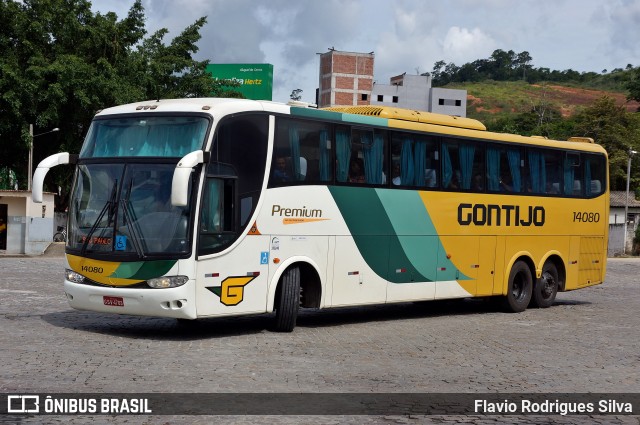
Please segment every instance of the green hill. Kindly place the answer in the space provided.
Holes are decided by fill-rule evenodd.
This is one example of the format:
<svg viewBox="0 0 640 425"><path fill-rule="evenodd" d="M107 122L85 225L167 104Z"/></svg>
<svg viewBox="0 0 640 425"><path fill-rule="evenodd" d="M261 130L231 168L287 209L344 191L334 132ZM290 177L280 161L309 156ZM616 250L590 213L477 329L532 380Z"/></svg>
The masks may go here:
<svg viewBox="0 0 640 425"><path fill-rule="evenodd" d="M574 83L570 85L563 85L554 82L531 84L524 81L500 81L487 80L480 82L451 83L445 86L446 88L467 90L467 117L477 119L483 122L487 122L530 111L534 108L544 106L560 112L562 116L569 117L582 107L590 105L593 101L606 95L615 99L617 105L624 105L629 112L635 112L640 107L640 103L626 101L626 91L613 91L584 87Z"/></svg>

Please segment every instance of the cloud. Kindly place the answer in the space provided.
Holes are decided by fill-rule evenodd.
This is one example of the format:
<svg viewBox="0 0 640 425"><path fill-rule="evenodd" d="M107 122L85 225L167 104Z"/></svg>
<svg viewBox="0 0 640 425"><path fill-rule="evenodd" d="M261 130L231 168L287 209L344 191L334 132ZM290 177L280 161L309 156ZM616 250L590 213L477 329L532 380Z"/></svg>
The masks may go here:
<svg viewBox="0 0 640 425"><path fill-rule="evenodd" d="M601 20L603 17L608 18L611 31L611 37L612 45L616 47L608 53L620 65L616 67L624 67L628 62L636 66L640 66L640 44L638 43L640 28L640 3L636 1L619 1L614 3L615 7L608 3L609 9L599 16Z"/></svg>
<svg viewBox="0 0 640 425"><path fill-rule="evenodd" d="M448 30L443 42L443 53L454 62L460 64L472 61L476 59L488 57L497 48L497 43L488 35L478 28L470 30L466 28L461 28L454 26Z"/></svg>
<svg viewBox="0 0 640 425"><path fill-rule="evenodd" d="M208 22L201 32L202 38L196 58L222 63L238 62L242 63L267 62L274 65L274 100L286 101L292 89L303 88L303 101L313 101L318 78L318 52L326 52L329 47L347 51L375 52L375 79L386 84L389 77L405 72L411 73L431 71L434 63L440 60L460 64L489 57L495 49L527 51L532 55L534 66L561 70L596 71L624 67L629 63L640 66L640 4L639 0L556 0L549 2L534 0L444 0L433 2L418 0L233 0L143 0L149 33L164 27L170 30L169 39L176 36L186 27L202 16L207 16ZM105 13L113 9L123 19L134 0L93 0L93 9Z"/></svg>

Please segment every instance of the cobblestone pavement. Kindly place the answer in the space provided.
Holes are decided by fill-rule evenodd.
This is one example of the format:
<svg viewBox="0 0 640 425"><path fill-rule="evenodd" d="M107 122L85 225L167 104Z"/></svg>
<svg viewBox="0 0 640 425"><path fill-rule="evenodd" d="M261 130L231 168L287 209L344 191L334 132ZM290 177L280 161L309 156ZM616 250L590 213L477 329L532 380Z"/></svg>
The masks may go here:
<svg viewBox="0 0 640 425"><path fill-rule="evenodd" d="M180 392L187 393L270 392L352 392L375 393L403 392L476 393L488 392L511 393L640 393L640 261L636 259L611 259L605 285L559 294L556 304L548 309L530 309L520 314L499 313L491 303L479 300L396 305L302 312L296 329L291 335L269 332L267 316L230 319L208 319L186 327L170 319L147 318L76 311L69 308L62 290L63 259L58 257L20 258L0 258L0 393L118 393ZM103 416L85 417L63 416L17 417L0 417L0 423L116 423L120 424L291 423L343 424L468 423L480 424L513 423L640 424L639 416L285 416L279 417L233 416Z"/></svg>

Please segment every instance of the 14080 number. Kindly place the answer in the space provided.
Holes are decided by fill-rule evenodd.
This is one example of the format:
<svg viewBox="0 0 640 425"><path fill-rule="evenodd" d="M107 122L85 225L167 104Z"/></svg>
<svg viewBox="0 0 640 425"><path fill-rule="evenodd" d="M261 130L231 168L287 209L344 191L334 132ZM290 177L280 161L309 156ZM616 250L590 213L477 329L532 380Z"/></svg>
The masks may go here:
<svg viewBox="0 0 640 425"><path fill-rule="evenodd" d="M600 214L599 213L587 212L575 212L574 210L573 215L573 221L576 222L588 222L590 223L599 222L600 218Z"/></svg>

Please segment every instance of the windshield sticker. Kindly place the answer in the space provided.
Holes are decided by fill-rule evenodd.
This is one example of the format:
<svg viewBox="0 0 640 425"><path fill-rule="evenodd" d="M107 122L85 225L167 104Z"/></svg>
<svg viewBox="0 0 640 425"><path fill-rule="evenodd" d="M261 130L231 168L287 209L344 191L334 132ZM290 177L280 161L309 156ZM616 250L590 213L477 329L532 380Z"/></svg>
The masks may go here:
<svg viewBox="0 0 640 425"><path fill-rule="evenodd" d="M90 237L89 240L88 244L97 245L111 245L112 241L112 239L108 237ZM81 240L80 238L80 242L84 244L87 239L87 237L86 236L82 236Z"/></svg>
<svg viewBox="0 0 640 425"><path fill-rule="evenodd" d="M119 236L116 236L115 250L122 251L126 250L127 242L127 237L123 235Z"/></svg>

